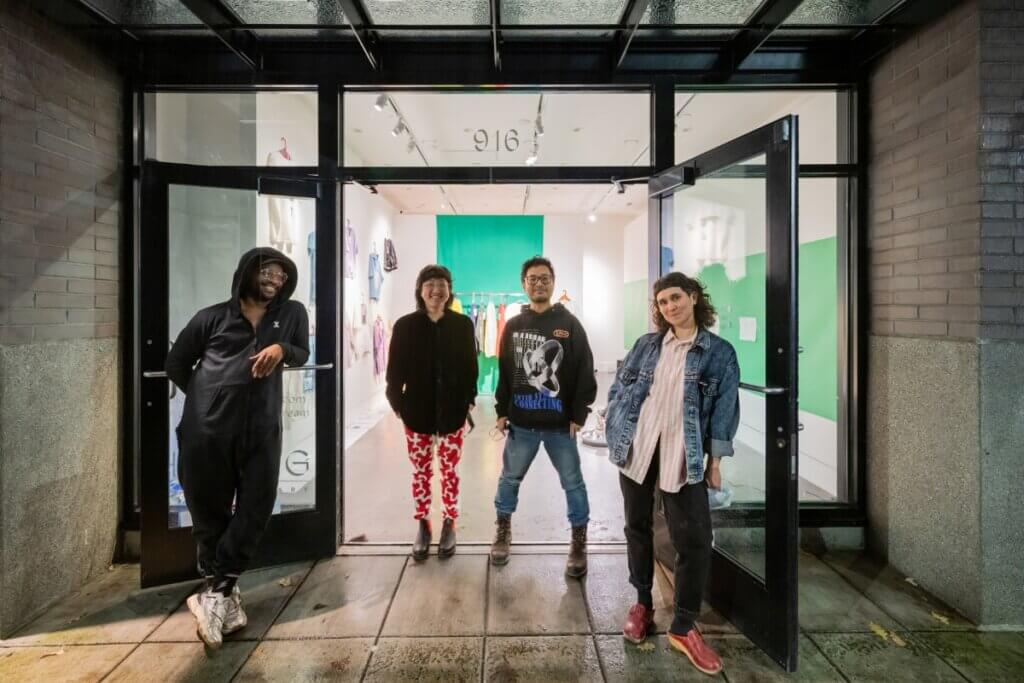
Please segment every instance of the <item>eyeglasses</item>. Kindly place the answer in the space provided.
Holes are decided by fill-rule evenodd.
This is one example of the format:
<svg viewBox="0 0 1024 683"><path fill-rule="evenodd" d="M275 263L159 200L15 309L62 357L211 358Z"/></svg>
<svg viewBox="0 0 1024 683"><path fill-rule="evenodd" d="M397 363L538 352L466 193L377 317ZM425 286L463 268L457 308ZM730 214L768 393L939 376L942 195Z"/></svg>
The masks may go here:
<svg viewBox="0 0 1024 683"><path fill-rule="evenodd" d="M525 278L527 284L532 285L540 284L545 285L552 283L552 277L544 275L546 276L530 276Z"/></svg>
<svg viewBox="0 0 1024 683"><path fill-rule="evenodd" d="M268 267L266 268L262 268L259 272L260 276L267 279L282 285L288 280L288 274L283 272L275 270Z"/></svg>

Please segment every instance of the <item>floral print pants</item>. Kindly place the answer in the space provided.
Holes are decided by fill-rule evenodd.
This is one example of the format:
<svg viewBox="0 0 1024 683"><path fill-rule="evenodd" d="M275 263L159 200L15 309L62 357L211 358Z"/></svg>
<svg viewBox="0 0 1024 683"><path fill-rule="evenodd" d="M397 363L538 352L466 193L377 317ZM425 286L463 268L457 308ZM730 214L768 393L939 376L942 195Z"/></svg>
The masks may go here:
<svg viewBox="0 0 1024 683"><path fill-rule="evenodd" d="M445 518L455 520L458 516L459 480L457 466L461 456L465 427L454 433L443 435L419 434L405 427L409 459L413 466L412 494L415 506L414 520L428 519L431 503L431 486L433 463L433 453L436 445L441 481L443 512Z"/></svg>

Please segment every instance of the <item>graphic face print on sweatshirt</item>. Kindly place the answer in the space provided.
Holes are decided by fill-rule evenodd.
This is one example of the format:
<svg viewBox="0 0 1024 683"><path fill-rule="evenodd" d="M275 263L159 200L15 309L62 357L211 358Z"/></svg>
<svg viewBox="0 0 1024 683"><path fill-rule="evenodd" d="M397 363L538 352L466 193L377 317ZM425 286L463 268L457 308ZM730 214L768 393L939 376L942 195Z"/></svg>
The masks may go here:
<svg viewBox="0 0 1024 683"><path fill-rule="evenodd" d="M515 364L515 375L514 386L521 389L532 387L537 393L515 392L513 398L515 405L522 410L532 410L563 411L563 404L559 396L561 389L557 375L558 370L563 360L564 350L559 342L535 331L517 331L512 333L512 341Z"/></svg>

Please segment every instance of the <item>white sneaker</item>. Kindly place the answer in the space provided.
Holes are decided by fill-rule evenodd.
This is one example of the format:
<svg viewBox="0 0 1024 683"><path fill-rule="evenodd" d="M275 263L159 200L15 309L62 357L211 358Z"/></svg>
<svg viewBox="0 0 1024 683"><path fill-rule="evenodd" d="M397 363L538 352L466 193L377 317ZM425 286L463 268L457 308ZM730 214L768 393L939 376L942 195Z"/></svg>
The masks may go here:
<svg viewBox="0 0 1024 683"><path fill-rule="evenodd" d="M236 584L233 588L224 622L222 633L228 635L244 628L247 624L247 616L242 607L239 588Z"/></svg>
<svg viewBox="0 0 1024 683"><path fill-rule="evenodd" d="M230 596L224 596L220 593L210 590L206 590L200 593L191 595L187 600L187 605L197 620L197 634L210 649L214 650L219 649L223 642L223 628L231 600Z"/></svg>

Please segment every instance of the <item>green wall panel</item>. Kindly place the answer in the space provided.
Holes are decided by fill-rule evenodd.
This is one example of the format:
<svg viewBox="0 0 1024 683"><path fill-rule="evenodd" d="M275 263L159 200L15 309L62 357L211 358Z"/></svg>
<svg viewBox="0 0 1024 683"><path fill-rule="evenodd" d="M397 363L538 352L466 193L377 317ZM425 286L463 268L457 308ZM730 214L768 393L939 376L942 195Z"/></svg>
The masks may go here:
<svg viewBox="0 0 1024 683"><path fill-rule="evenodd" d="M440 216L436 217L437 233L437 262L449 268L453 275L455 291L460 293L479 292L521 292L520 271L523 262L532 257L543 253L543 216ZM478 359L480 373L478 393L493 393L497 383L497 358L486 358L481 355ZM464 298L464 307L468 308L472 301Z"/></svg>
<svg viewBox="0 0 1024 683"><path fill-rule="evenodd" d="M799 343L805 351L799 356L799 399L800 409L833 421L837 419L837 298L836 243L835 237L802 244L799 249L798 297ZM737 352L743 382L765 385L765 253L759 253L746 257L745 274L737 280L730 280L723 264L716 264L702 269L698 275L707 287L719 315L719 334L732 343ZM754 317L757 322L756 342L739 341L739 317Z"/></svg>
<svg viewBox="0 0 1024 683"><path fill-rule="evenodd" d="M649 322L648 283L646 279L624 283L624 349L631 349L638 338L649 331Z"/></svg>

